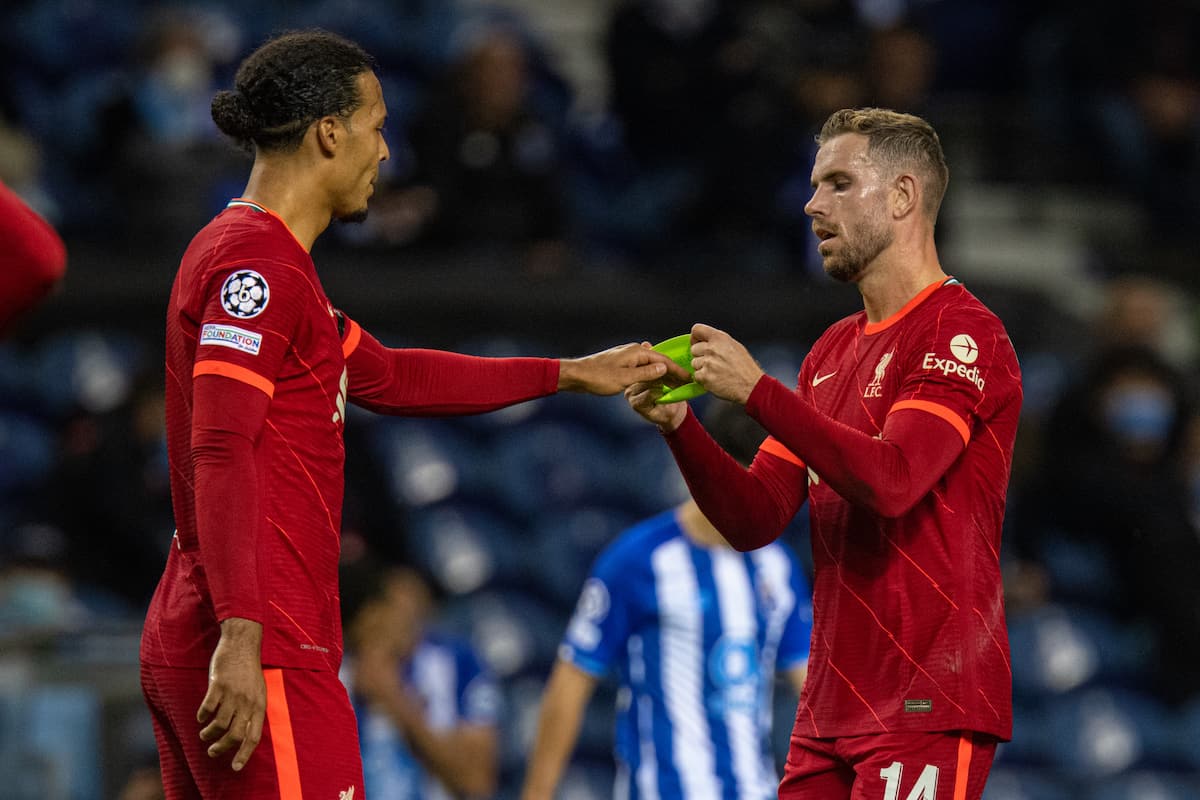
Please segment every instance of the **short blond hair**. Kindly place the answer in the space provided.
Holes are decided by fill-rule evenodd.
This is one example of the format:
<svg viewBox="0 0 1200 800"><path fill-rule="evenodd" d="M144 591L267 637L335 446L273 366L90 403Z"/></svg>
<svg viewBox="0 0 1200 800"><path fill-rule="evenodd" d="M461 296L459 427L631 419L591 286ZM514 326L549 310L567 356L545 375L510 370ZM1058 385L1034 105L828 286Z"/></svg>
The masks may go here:
<svg viewBox="0 0 1200 800"><path fill-rule="evenodd" d="M879 108L855 108L836 111L828 117L816 139L819 146L840 135L854 133L868 137L868 151L896 170L912 169L924 182L924 211L931 220L936 221L949 179L949 170L938 135L931 125L920 116Z"/></svg>

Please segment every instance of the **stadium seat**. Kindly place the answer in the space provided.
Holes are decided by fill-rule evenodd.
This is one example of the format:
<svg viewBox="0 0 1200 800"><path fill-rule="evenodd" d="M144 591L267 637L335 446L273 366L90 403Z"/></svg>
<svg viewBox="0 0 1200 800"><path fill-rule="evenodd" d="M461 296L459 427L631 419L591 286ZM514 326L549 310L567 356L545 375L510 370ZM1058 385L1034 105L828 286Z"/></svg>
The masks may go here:
<svg viewBox="0 0 1200 800"><path fill-rule="evenodd" d="M998 765L992 769L981 800L1077 800L1078 796L1073 790L1072 784L1043 769L1018 768Z"/></svg>
<svg viewBox="0 0 1200 800"><path fill-rule="evenodd" d="M0 494L37 487L50 471L57 456L57 445L55 433L40 421L22 413L13 413L0 410Z"/></svg>
<svg viewBox="0 0 1200 800"><path fill-rule="evenodd" d="M1165 709L1149 696L1126 690L1098 688L1087 689L1049 698L1044 705L1044 734L1041 740L1051 764L1070 778L1091 780L1116 775L1142 767L1168 767L1174 759L1171 753L1171 718Z"/></svg>
<svg viewBox="0 0 1200 800"><path fill-rule="evenodd" d="M373 422L372 444L376 457L388 474L393 497L403 506L418 508L449 500L493 500L496 492L491 460L482 454L480 444L467 432L450 420L398 419L380 419Z"/></svg>
<svg viewBox="0 0 1200 800"><path fill-rule="evenodd" d="M133 337L90 330L77 330L56 335L43 341L37 352L33 378L40 396L50 414L64 414L78 408L91 413L105 413L116 408L127 399L138 372L142 368L143 344Z"/></svg>
<svg viewBox="0 0 1200 800"><path fill-rule="evenodd" d="M1183 774L1168 772L1142 771L1101 782L1090 787L1087 796L1093 800L1194 800L1200 796L1200 781L1195 774Z"/></svg>
<svg viewBox="0 0 1200 800"><path fill-rule="evenodd" d="M87 686L48 685L36 687L32 692L27 707L27 717L22 732L28 754L45 768L46 786L51 792L38 797L66 796L74 800L100 800L104 784L103 767L101 759L101 700L96 691Z"/></svg>
<svg viewBox="0 0 1200 800"><path fill-rule="evenodd" d="M633 438L620 454L622 466L616 477L632 511L641 516L653 514L684 501L689 496L687 487L670 450L659 435Z"/></svg>
<svg viewBox="0 0 1200 800"><path fill-rule="evenodd" d="M1038 535L1038 558L1044 565L1050 578L1053 595L1060 602L1083 604L1116 611L1123 606L1123 598L1121 592L1122 582L1118 566L1112 563L1105 550L1091 542L1081 541L1049 527Z"/></svg>
<svg viewBox="0 0 1200 800"><path fill-rule="evenodd" d="M538 587L547 598L565 608L573 607L591 565L597 555L622 531L639 519L627 510L591 504L583 507L550 511L537 515L527 535L538 568L534 577Z"/></svg>
<svg viewBox="0 0 1200 800"><path fill-rule="evenodd" d="M1200 776L1200 696L1181 707L1175 715L1171 751L1190 769Z"/></svg>
<svg viewBox="0 0 1200 800"><path fill-rule="evenodd" d="M541 409L545 418L577 423L591 428L595 433L613 441L635 436L644 437L653 433L653 427L632 410L622 395L603 397L567 392L547 399Z"/></svg>
<svg viewBox="0 0 1200 800"><path fill-rule="evenodd" d="M464 595L478 590L498 580L518 578L524 569L519 555L502 544L514 538L511 521L487 507L463 503L446 503L412 511L409 533L409 549L417 563L435 577L443 588L452 595Z"/></svg>
<svg viewBox="0 0 1200 800"><path fill-rule="evenodd" d="M748 348L764 371L790 388L795 388L800 367L809 348L798 343L782 341L766 341L748 344Z"/></svg>
<svg viewBox="0 0 1200 800"><path fill-rule="evenodd" d="M996 757L996 764L1012 765L1019 768L1048 766L1049 762L1048 744L1045 740L1048 733L1045 718L1045 713L1040 702L1028 703L1016 702L1013 708L1013 735L1011 741L999 745ZM1020 668L1014 662L1014 673Z"/></svg>
<svg viewBox="0 0 1200 800"><path fill-rule="evenodd" d="M525 673L545 674L554 659L561 636L566 624L566 612L547 606L532 594L511 587L504 590L491 589L452 599L443 607L439 620L447 629L470 640L480 656L502 680L511 680Z"/></svg>
<svg viewBox="0 0 1200 800"><path fill-rule="evenodd" d="M1013 615L1008 622L1015 694L1026 697L1067 692L1094 682L1132 686L1144 682L1153 666L1155 654L1155 639L1151 631L1139 625L1121 623L1100 610L1078 606L1048 605L1031 612Z"/></svg>
<svg viewBox="0 0 1200 800"><path fill-rule="evenodd" d="M500 432L494 442L493 455L497 468L496 476L504 500L515 514L529 516L548 508L568 508L609 498L616 494L615 454L604 439L585 426L556 421L535 421Z"/></svg>

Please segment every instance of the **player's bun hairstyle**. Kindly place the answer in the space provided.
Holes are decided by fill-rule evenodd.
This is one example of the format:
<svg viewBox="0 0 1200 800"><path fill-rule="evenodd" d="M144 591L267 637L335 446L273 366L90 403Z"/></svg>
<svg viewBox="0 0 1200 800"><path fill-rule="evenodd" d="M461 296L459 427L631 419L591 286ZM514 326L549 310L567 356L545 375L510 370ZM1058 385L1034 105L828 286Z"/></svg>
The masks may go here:
<svg viewBox="0 0 1200 800"><path fill-rule="evenodd" d="M767 435L766 430L755 420L747 414L742 406L716 398L710 398L702 416L703 424L715 441L741 464L746 467L752 462L761 444Z"/></svg>
<svg viewBox="0 0 1200 800"><path fill-rule="evenodd" d="M375 68L373 58L355 43L326 31L316 29L285 33L266 42L244 60L236 73L234 90L217 92L212 101L211 115L218 128L247 150L288 151L298 147L312 122L329 115L348 116L361 104L357 83L359 75Z"/></svg>
<svg viewBox="0 0 1200 800"><path fill-rule="evenodd" d="M931 220L936 220L949 181L949 170L938 134L928 122L919 116L878 108L857 108L835 111L828 117L816 139L818 146L837 136L848 133L858 133L866 136L869 141L869 151L883 161L899 169L912 169L924 180L924 211Z"/></svg>

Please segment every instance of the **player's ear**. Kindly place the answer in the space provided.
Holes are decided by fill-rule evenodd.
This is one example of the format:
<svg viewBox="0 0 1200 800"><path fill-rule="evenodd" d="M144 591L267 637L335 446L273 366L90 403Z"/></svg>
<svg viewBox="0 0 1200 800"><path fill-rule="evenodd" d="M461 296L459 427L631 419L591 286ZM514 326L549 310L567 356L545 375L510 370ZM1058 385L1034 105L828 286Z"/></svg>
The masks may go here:
<svg viewBox="0 0 1200 800"><path fill-rule="evenodd" d="M918 206L920 189L920 184L912 173L901 173L896 178L892 185L891 198L892 211L894 218L899 219L905 217Z"/></svg>
<svg viewBox="0 0 1200 800"><path fill-rule="evenodd" d="M339 119L331 114L317 120L314 124L316 140L323 154L327 156L332 156L336 150L344 133L344 127Z"/></svg>

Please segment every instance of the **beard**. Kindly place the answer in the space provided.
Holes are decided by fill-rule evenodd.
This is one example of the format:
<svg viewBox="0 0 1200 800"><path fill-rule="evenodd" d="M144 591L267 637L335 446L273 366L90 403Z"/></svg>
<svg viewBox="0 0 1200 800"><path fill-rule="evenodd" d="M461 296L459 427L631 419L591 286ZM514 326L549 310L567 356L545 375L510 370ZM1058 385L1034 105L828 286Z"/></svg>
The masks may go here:
<svg viewBox="0 0 1200 800"><path fill-rule="evenodd" d="M845 283L855 282L861 277L867 266L884 250L891 245L894 239L894 233L884 224L873 224L862 229L859 241L854 243L844 242L840 252L824 257L823 266L825 273L835 280Z"/></svg>
<svg viewBox="0 0 1200 800"><path fill-rule="evenodd" d="M339 223L352 224L359 224L365 222L368 217L368 208L365 206L357 210L337 215L333 218Z"/></svg>

